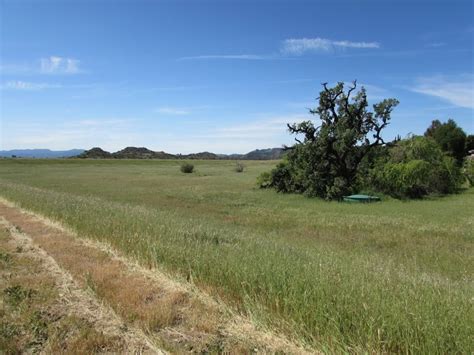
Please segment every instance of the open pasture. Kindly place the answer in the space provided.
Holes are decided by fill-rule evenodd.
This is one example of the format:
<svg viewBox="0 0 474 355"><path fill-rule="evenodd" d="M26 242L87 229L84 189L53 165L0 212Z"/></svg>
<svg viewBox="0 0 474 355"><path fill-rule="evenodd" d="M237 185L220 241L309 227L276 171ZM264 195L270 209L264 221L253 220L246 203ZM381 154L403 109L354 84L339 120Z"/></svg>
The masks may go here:
<svg viewBox="0 0 474 355"><path fill-rule="evenodd" d="M236 173L234 161L194 161L195 173L186 175L180 172L180 160L42 160L0 159L0 195L20 206L60 222L88 238L103 241L143 264L164 270L175 277L188 280L247 316L262 327L280 332L315 349L328 352L353 351L446 353L451 352L469 353L473 349L474 315L473 309L474 241L474 189L448 197L406 202L390 199L371 204L349 204L311 199L296 195L286 195L256 188L256 176L276 165L274 161L246 161L244 173Z"/></svg>

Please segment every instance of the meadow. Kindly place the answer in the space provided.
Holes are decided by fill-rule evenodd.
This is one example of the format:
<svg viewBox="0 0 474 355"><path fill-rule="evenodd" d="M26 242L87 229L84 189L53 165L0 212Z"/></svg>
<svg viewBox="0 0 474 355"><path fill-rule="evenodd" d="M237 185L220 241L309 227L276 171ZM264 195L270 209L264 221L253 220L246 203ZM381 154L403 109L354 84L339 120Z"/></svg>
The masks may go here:
<svg viewBox="0 0 474 355"><path fill-rule="evenodd" d="M413 201L385 199L381 203L357 204L331 202L257 189L256 176L276 165L275 161L247 161L243 173L234 172L234 161L194 161L195 174L180 173L180 160L47 160L3 159L0 163L0 196L66 225L82 236L108 243L118 250L145 265L159 268L178 278L192 282L250 318L262 327L277 331L314 349L326 352L361 352L470 353L474 347L474 279L474 188L452 196Z"/></svg>

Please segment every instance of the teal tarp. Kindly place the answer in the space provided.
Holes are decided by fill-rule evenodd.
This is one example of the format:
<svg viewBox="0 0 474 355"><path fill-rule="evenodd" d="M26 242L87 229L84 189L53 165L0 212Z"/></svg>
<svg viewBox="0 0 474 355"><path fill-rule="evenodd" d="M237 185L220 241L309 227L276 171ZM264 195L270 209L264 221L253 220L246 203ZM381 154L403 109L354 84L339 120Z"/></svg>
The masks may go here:
<svg viewBox="0 0 474 355"><path fill-rule="evenodd" d="M349 202L373 202L380 201L380 198L375 196L363 195L351 195L349 196L344 196L344 201Z"/></svg>

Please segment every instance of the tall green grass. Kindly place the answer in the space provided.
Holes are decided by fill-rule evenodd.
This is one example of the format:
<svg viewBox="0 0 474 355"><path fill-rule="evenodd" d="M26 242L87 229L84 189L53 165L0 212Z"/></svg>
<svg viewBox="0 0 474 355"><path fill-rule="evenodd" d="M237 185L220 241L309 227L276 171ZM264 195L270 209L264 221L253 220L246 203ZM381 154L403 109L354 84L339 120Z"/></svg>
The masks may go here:
<svg viewBox="0 0 474 355"><path fill-rule="evenodd" d="M261 323L328 352L353 351L447 353L470 353L473 347L473 219L465 210L474 207L472 190L462 195L437 200L408 203L389 201L377 205L353 206L253 190L253 179L266 165L250 164L248 173L236 174L227 162L197 163L197 177L184 176L177 184L172 179L180 179L179 165L168 162L128 163L39 163L33 162L20 166L10 162L0 165L0 195L67 225L83 236L107 242L123 252L145 264L153 264L212 289L232 305ZM135 196L145 196L140 188L152 182L160 186L148 190L158 195L140 200ZM129 188L126 194L123 189L126 182ZM84 183L96 182L95 188ZM99 177L109 177L106 184Z"/></svg>

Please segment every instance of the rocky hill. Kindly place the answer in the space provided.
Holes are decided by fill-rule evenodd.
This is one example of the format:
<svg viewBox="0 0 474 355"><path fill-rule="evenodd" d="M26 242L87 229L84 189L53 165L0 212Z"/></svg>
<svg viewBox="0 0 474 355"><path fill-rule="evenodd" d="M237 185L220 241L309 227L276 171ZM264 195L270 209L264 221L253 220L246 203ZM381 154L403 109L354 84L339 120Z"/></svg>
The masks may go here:
<svg viewBox="0 0 474 355"><path fill-rule="evenodd" d="M113 158L120 159L173 159L176 157L175 155L166 153L161 151L157 152L150 150L144 147L127 147L123 149L112 154Z"/></svg>
<svg viewBox="0 0 474 355"><path fill-rule="evenodd" d="M86 151L85 151L76 157L78 158L87 159L109 159L113 158L112 154L98 147L95 147L91 149Z"/></svg>
<svg viewBox="0 0 474 355"><path fill-rule="evenodd" d="M80 154L76 158L91 159L191 159L214 160L219 159L242 160L272 160L280 159L283 155L283 148L278 148L258 149L245 154L234 154L228 155L222 154L218 155L214 153L208 152L193 153L184 155L180 154L176 155L160 151L153 151L144 147L127 147L119 151L112 153L105 151L101 148L95 147Z"/></svg>

